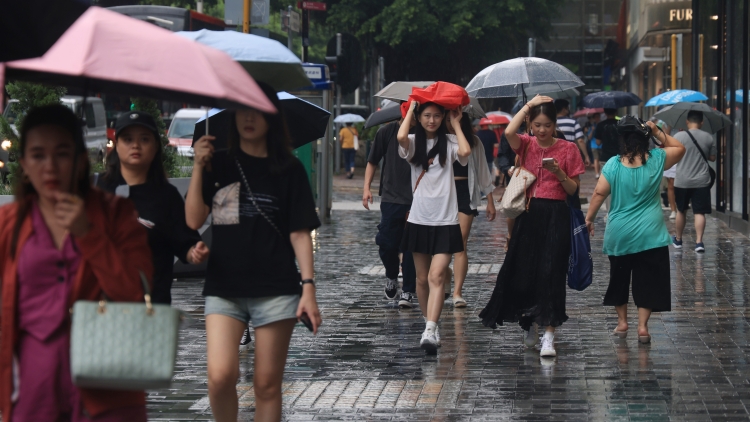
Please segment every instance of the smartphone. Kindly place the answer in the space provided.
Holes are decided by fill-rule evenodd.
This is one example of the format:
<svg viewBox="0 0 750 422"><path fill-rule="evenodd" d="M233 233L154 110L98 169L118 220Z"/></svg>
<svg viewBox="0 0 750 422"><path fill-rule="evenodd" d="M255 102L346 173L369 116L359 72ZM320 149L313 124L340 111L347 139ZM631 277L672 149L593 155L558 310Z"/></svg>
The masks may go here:
<svg viewBox="0 0 750 422"><path fill-rule="evenodd" d="M299 320L310 332L314 332L314 328L307 314L303 313L300 317Z"/></svg>
<svg viewBox="0 0 750 422"><path fill-rule="evenodd" d="M543 158L542 163L543 165L550 164L554 164L554 158Z"/></svg>

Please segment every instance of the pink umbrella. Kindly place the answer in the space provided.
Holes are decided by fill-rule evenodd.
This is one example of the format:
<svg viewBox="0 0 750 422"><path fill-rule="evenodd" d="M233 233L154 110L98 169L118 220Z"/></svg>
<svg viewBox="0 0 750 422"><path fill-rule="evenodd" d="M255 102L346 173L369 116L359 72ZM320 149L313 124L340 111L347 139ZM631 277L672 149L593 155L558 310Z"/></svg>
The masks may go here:
<svg viewBox="0 0 750 422"><path fill-rule="evenodd" d="M585 108L576 112L576 113L572 116L576 118L595 114L600 114L604 112L604 108Z"/></svg>
<svg viewBox="0 0 750 422"><path fill-rule="evenodd" d="M224 53L179 36L169 31L148 23L97 7L90 7L59 39L42 57L4 63L5 78L72 87L80 87L89 92L102 92L139 97L158 98L222 108L251 108L270 113L276 112L275 108L255 82L241 66Z"/></svg>

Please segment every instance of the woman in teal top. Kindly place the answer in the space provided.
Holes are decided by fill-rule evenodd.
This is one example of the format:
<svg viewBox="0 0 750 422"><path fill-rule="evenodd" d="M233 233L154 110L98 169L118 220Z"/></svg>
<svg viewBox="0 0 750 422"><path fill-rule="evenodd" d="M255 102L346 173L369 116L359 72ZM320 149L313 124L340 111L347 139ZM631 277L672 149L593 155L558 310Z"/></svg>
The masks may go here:
<svg viewBox="0 0 750 422"><path fill-rule="evenodd" d="M603 252L610 257L610 283L604 298L604 306L614 306L618 315L618 324L613 334L625 339L628 330L627 313L631 275L633 300L638 309L638 338L641 343L649 343L651 338L646 325L651 313L671 310L670 274L668 245L670 240L660 205L660 185L663 171L681 159L685 152L684 146L677 140L661 131L651 122L647 122L656 138L663 144L663 149L649 150L649 137L632 132L620 135L620 154L608 160L603 169L594 192L586 219L590 235L594 235L594 220L604 200L611 194L611 206L605 231Z"/></svg>

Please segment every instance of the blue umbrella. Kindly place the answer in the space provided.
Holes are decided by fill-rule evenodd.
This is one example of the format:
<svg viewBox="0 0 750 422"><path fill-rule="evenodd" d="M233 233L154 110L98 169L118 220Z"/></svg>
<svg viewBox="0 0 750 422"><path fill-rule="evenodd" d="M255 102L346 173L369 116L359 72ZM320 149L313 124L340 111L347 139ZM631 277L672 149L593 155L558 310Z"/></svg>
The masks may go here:
<svg viewBox="0 0 750 422"><path fill-rule="evenodd" d="M675 104L679 102L697 102L709 99L703 94L697 91L682 89L668 91L653 97L644 105L647 106L658 106Z"/></svg>
<svg viewBox="0 0 750 422"><path fill-rule="evenodd" d="M642 101L638 96L632 93L620 91L602 91L586 95L583 100L584 106L590 108L604 108L615 109L623 107L632 106L640 104Z"/></svg>
<svg viewBox="0 0 750 422"><path fill-rule="evenodd" d="M313 85L306 75L298 57L285 46L277 41L259 36L231 31L211 31L206 29L198 31L181 31L175 33L224 52L242 65L255 80L267 83L278 91L291 90Z"/></svg>
<svg viewBox="0 0 750 422"><path fill-rule="evenodd" d="M279 92L277 95L281 103L282 110L286 118L288 130L291 137L293 148L297 148L323 137L328 126L331 114L326 110L314 104L286 92ZM216 137L214 144L217 150L225 148L228 137L228 130L234 122L229 121L231 113L221 109L210 109L208 115L211 135ZM205 121L205 116L196 122L193 138L193 143L206 133L206 125L201 123Z"/></svg>

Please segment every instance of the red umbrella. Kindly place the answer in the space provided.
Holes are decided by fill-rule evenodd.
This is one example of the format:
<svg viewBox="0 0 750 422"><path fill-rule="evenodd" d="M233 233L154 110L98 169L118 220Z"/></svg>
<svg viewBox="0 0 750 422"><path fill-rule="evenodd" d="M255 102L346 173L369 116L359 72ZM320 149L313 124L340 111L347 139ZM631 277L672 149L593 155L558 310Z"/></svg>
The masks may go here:
<svg viewBox="0 0 750 422"><path fill-rule="evenodd" d="M486 118L481 119L479 123L481 125L506 125L510 123L510 120L506 116L494 114L488 114Z"/></svg>
<svg viewBox="0 0 750 422"><path fill-rule="evenodd" d="M572 116L576 118L595 114L600 114L604 112L604 108L585 108L576 112L576 113Z"/></svg>
<svg viewBox="0 0 750 422"><path fill-rule="evenodd" d="M276 112L274 106L240 64L231 59L227 54L200 44L148 23L97 7L90 7L59 39L42 57L4 63L5 78L55 85L82 87L89 92L104 92L130 96L166 99L221 108L252 108L266 112Z"/></svg>

